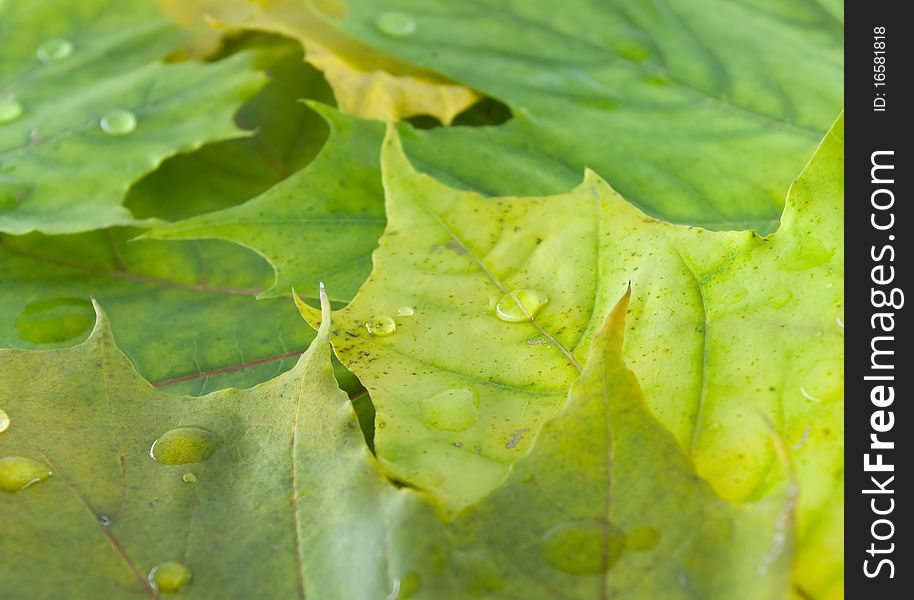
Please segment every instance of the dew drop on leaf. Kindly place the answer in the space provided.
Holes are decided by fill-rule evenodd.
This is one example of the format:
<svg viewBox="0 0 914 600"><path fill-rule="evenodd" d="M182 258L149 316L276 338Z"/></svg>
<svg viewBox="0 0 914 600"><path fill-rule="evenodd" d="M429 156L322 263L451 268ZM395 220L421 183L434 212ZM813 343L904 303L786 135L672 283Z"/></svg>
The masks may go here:
<svg viewBox="0 0 914 600"><path fill-rule="evenodd" d="M768 300L770 305L775 308L781 308L787 305L791 301L793 297L793 293L787 289L782 291L778 292L771 295Z"/></svg>
<svg viewBox="0 0 914 600"><path fill-rule="evenodd" d="M152 586L160 592L171 593L179 591L183 586L189 583L192 577L192 573L186 565L176 562L165 562L153 567L148 574L147 579Z"/></svg>
<svg viewBox="0 0 914 600"><path fill-rule="evenodd" d="M94 325L95 317L92 305L88 300L79 298L53 298L29 303L16 320L16 333L22 340L37 344L59 343L73 339L87 331Z"/></svg>
<svg viewBox="0 0 914 600"><path fill-rule="evenodd" d="M811 369L804 379L800 391L803 397L812 402L822 403L840 402L843 398L844 383L843 376L843 361L836 359L827 359L819 362Z"/></svg>
<svg viewBox="0 0 914 600"><path fill-rule="evenodd" d="M658 529L651 527L638 527L630 530L625 538L625 549L638 552L644 552L652 549L659 544L661 537L661 533Z"/></svg>
<svg viewBox="0 0 914 600"><path fill-rule="evenodd" d="M10 418L6 412L0 409L0 434L8 430L10 426L11 422Z"/></svg>
<svg viewBox="0 0 914 600"><path fill-rule="evenodd" d="M552 528L543 538L541 556L549 564L566 573L579 576L600 574L609 570L621 556L625 545L625 535L612 525L605 525L587 521L574 521L562 523ZM609 531L604 531L604 527L608 527Z"/></svg>
<svg viewBox="0 0 914 600"><path fill-rule="evenodd" d="M365 323L365 327L370 335L383 337L393 335L397 328L396 324L391 317L384 315L380 315L372 318Z"/></svg>
<svg viewBox="0 0 914 600"><path fill-rule="evenodd" d="M501 297L495 306L496 316L501 320L507 322L519 322L530 321L549 301L548 296L539 291L527 289L518 289L510 292Z"/></svg>
<svg viewBox="0 0 914 600"><path fill-rule="evenodd" d="M23 106L13 98L9 97L4 98L0 98L0 125L12 122L18 119L22 114L24 110Z"/></svg>
<svg viewBox="0 0 914 600"><path fill-rule="evenodd" d="M105 515L101 515L98 519L98 523L103 527L108 527L111 523L111 518Z"/></svg>
<svg viewBox="0 0 914 600"><path fill-rule="evenodd" d="M137 123L136 116L130 111L123 109L114 109L105 114L100 121L100 127L106 133L113 136L124 136L130 134L136 129Z"/></svg>
<svg viewBox="0 0 914 600"><path fill-rule="evenodd" d="M41 483L53 475L53 471L45 464L32 459L18 456L7 456L0 459L0 491L10 493L18 492L36 484Z"/></svg>
<svg viewBox="0 0 914 600"><path fill-rule="evenodd" d="M421 418L425 423L439 430L456 432L465 430L475 424L478 418L478 397L472 390L465 388L449 389L419 401Z"/></svg>
<svg viewBox="0 0 914 600"><path fill-rule="evenodd" d="M202 462L208 459L216 449L219 443L218 437L212 432L204 428L192 426L182 426L170 430L155 440L150 449L150 456L157 462L161 464L172 465L196 463Z"/></svg>
<svg viewBox="0 0 914 600"><path fill-rule="evenodd" d="M73 44L68 40L60 38L51 38L40 44L36 51L36 55L39 61L43 63L50 63L62 60L70 56L73 52Z"/></svg>
<svg viewBox="0 0 914 600"><path fill-rule="evenodd" d="M411 35L416 32L417 26L416 21L409 15L397 12L384 12L377 17L375 21L375 25L380 32L391 37L406 37Z"/></svg>
<svg viewBox="0 0 914 600"><path fill-rule="evenodd" d="M409 306L401 306L397 311L398 316L413 316L415 311L413 307Z"/></svg>
<svg viewBox="0 0 914 600"><path fill-rule="evenodd" d="M193 473L187 472L182 476L182 480L186 483L191 484L196 483L197 479L197 478Z"/></svg>

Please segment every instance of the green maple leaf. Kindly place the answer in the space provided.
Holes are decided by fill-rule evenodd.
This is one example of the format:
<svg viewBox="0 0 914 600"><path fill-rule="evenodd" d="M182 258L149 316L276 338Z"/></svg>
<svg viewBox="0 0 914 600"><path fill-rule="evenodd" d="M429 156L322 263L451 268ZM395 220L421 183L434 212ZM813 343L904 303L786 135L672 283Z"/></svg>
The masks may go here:
<svg viewBox="0 0 914 600"><path fill-rule="evenodd" d="M506 101L514 109L515 119L495 127L455 127L417 132L400 127L408 152L420 169L455 187L494 196L559 194L575 184L583 167L593 168L633 203L657 218L715 229L753 229L764 234L776 228L788 184L807 159L842 102L841 10L785 2L761 7L710 0L683 2L677 7L626 2L568 8L572 17L555 21L552 10L538 6L499 8L491 4L439 4L430 10L423 2L351 3L350 17L336 25L380 48L432 68ZM157 229L150 235L164 239L221 238L235 241L262 253L276 269L276 282L266 295L286 294L292 286L307 290L323 279L336 300L349 301L369 271L369 257L381 228L382 211L378 169L370 154L380 145L380 127L322 110L335 132L320 159L282 186L242 206ZM403 38L383 34L383 11L409 19L418 29ZM794 59L802 46L803 65Z"/></svg>
<svg viewBox="0 0 914 600"><path fill-rule="evenodd" d="M330 368L327 327L293 370L250 390L226 390L198 398L172 397L149 386L116 347L106 316L96 307L98 320L89 339L74 348L46 350L0 350L0 402L11 423L0 437L0 516L5 526L0 542L0 572L5 596L54 599L65 589L68 596L86 598L138 596L157 597L181 580L182 568L167 564L160 569L159 590L146 577L155 566L175 562L189 569L193 577L182 592L192 597L304 597L302 585L319 589L324 577L341 586L349 580L357 592L360 580L340 576L351 559L368 566L376 562L375 548L344 537L351 531L371 532L373 479L357 476L368 453L346 395L337 386Z"/></svg>
<svg viewBox="0 0 914 600"><path fill-rule="evenodd" d="M164 64L162 60L182 41L182 34L159 15L154 3L138 0L93 0L62 5L45 0L31 3L3 2L0 6L0 29L5 47L0 63L0 210L0 231L21 234L36 230L48 233L71 233L134 222L133 215L121 204L129 186L169 156L199 147L206 142L241 136L231 117L241 102L263 84L263 77L253 70L254 54L240 54L215 63Z"/></svg>
<svg viewBox="0 0 914 600"><path fill-rule="evenodd" d="M299 326L299 316L288 301L257 301L254 297L270 283L270 269L260 258L231 244L210 242L174 243L150 242L126 243L143 231L131 228L111 228L105 231L54 237L32 234L24 236L0 235L0 308L0 346L32 348L62 347L82 340L90 331L94 318L89 299L94 296L108 308L114 333L143 376L172 393L201 394L228 386L251 387L291 367L314 335ZM173 157L131 189L126 204L135 215L176 219L239 203L271 187L312 158L325 132L323 120L297 100L305 93L327 98L329 93L315 71L301 61L301 53L292 44L271 44L258 52L259 61L271 74L271 82L242 107L237 118L251 136L206 145L198 151ZM361 388L343 368L337 372L345 388L355 393Z"/></svg>
<svg viewBox="0 0 914 600"><path fill-rule="evenodd" d="M489 493L526 449L535 432L561 408L566 387L578 376L594 332L630 282L634 290L624 356L641 382L651 411L696 463L697 471L727 500L748 501L765 496L780 480L771 428L790 443L803 493L798 505L800 586L822 594L840 583L843 465L841 429L843 421L843 120L841 116L791 189L780 230L766 238L751 232L715 232L654 221L630 205L591 171L571 193L547 198L489 198L450 188L414 170L391 131L382 152L388 224L374 257L375 270L349 306L336 314L333 342L336 353L369 390L377 412L375 445L379 458L392 476L436 493L455 512ZM508 293L533 290L522 311ZM500 310L515 322L505 323L495 315ZM320 316L312 310L306 313L315 324Z"/></svg>
<svg viewBox="0 0 914 600"><path fill-rule="evenodd" d="M6 594L51 599L63 589L75 597L149 596L178 591L186 597L465 598L557 597L678 598L768 598L783 592L788 584L790 530L785 528L790 490L757 504L735 507L721 500L698 478L667 432L649 416L634 377L621 362L624 300L595 340L585 374L571 390L566 411L544 428L533 448L500 489L449 524L437 519L434 503L421 494L389 484L365 446L346 395L336 387L328 361L329 302L323 298L323 328L295 369L249 391L228 390L195 399L165 396L143 381L116 347L104 314L96 306L98 320L90 338L75 348L39 351L3 350L0 394L12 424L0 437L0 512L6 526L0 542L0 573ZM58 402L62 390L72 397L68 404Z"/></svg>

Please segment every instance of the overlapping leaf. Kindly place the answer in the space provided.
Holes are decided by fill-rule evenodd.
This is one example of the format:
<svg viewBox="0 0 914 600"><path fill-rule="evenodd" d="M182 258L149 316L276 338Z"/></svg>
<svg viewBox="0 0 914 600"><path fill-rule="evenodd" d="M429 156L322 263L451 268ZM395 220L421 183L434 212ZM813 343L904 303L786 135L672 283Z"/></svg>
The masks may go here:
<svg viewBox="0 0 914 600"><path fill-rule="evenodd" d="M765 239L751 232L718 233L654 221L627 203L591 171L580 186L566 195L547 198L487 198L447 187L415 171L404 156L395 135L389 135L382 154L389 225L374 256L375 269L352 303L337 315L333 341L337 354L370 391L377 411L376 450L392 475L441 495L454 511L489 493L527 446L534 432L560 409L564 392L586 356L591 335L629 282L634 290L625 356L641 382L651 411L695 461L698 470L725 499L745 501L764 496L780 479L772 469L777 459L770 428L791 442L803 492L798 508L801 552L798 569L799 584L818 596L840 584L841 556L843 377L843 237L843 116L835 125L791 190L781 230ZM550 302L530 322L504 323L493 310L503 295L521 288L546 293ZM386 317L397 323L393 336L371 335L365 325Z"/></svg>
<svg viewBox="0 0 914 600"><path fill-rule="evenodd" d="M206 142L240 136L231 118L240 103L263 83L262 77L250 67L254 57L242 54L213 64L186 63L165 65L161 61L181 40L181 33L158 14L154 5L142 0L91 0L66 5L47 0L27 3L9 2L0 3L0 33L5 47L0 60L0 102L17 107L0 122L0 231L19 234L37 230L49 233L71 233L133 222L130 212L121 205L128 186L171 155L199 147ZM117 127L118 135L107 134L99 124L111 110L131 111L136 124Z"/></svg>
<svg viewBox="0 0 914 600"><path fill-rule="evenodd" d="M299 316L288 301L259 302L254 297L269 284L271 269L257 256L231 244L208 242L197 243L127 242L142 230L114 227L105 231L66 236L0 236L0 341L4 346L41 348L71 345L87 335L93 322L90 295L107 305L118 341L145 377L174 393L201 394L228 386L249 387L273 377L290 367L313 336L299 325ZM328 97L326 86L312 68L301 62L301 51L286 43L260 49L259 60L271 74L271 82L239 111L239 123L254 134L243 138L208 145L195 152L172 158L130 190L126 204L137 216L175 219L239 203L265 190L310 160L326 132L321 118L297 100L304 94ZM361 388L344 369L337 371L343 386L352 393Z"/></svg>
<svg viewBox="0 0 914 600"><path fill-rule="evenodd" d="M450 523L438 521L431 501L410 489L398 489L385 480L365 446L347 398L335 385L328 362L329 303L324 299L324 325L311 348L292 371L248 391L229 390L194 399L167 397L143 382L116 347L102 312L90 338L73 349L38 351L0 350L5 370L0 392L13 424L0 438L0 514L6 524L0 543L0 569L6 594L53 599L62 588L75 597L158 596L168 590L146 573L166 561L182 564L192 575L180 587L181 595L192 598L269 596L350 599L390 597L443 599L541 597L544 589L554 598L613 597L623 599L662 598L767 599L786 590L791 532L785 526L790 494L752 506L734 507L718 499L694 474L672 439L646 412L636 381L620 360L625 302L596 339L585 375L572 389L566 411L544 429L532 451L497 492ZM181 426L207 432L206 453L192 443L175 449L185 464L156 463L150 456L152 441ZM46 476L16 492L9 461L30 459ZM152 453L162 459L161 440ZM646 507L642 495L655 498Z"/></svg>
<svg viewBox="0 0 914 600"><path fill-rule="evenodd" d="M340 108L349 113L372 119L393 120L416 115L432 115L447 123L480 97L474 92L462 86L449 82L430 71L393 58L328 27L306 2L291 0L272 0L268 2L237 0L195 0L191 2L180 0L161 0L161 4L174 19L186 27L218 34L220 29L253 29L279 33L299 40L306 51L306 60L322 71L333 88ZM345 14L346 8L335 0L322 0L321 8L335 14Z"/></svg>
<svg viewBox="0 0 914 600"><path fill-rule="evenodd" d="M714 0L680 0L669 5L622 1L564 9L565 18L555 20L553 10L535 3L500 5L487 2L434 4L401 0L384 4L351 2L348 16L337 24L351 34L419 64L423 63L510 103L515 119L497 127L454 127L416 133L401 127L408 151L420 169L453 186L494 196L559 194L577 183L582 168L591 167L648 214L671 221L719 229L752 229L764 233L776 229L786 189L815 146L841 104L841 12L792 3L736 4ZM375 163L342 159L340 148L368 149L381 142L366 140L370 126L348 124L325 111L337 133L323 160L282 190L259 197L252 205L178 224L154 235L167 238L221 237L253 247L277 268L277 281L270 294L287 293L290 286L314 287L317 274L331 271L338 277L331 289L337 299L348 300L367 272L367 257L375 245L373 232L361 227L357 241L346 235L341 223L375 221L381 212ZM324 231L314 229L298 240L287 232L290 218L305 219L334 214ZM416 29L403 37L390 37L377 25L390 13L411 21ZM335 177L355 181L361 201L353 206L352 191L324 185ZM796 51L805 57L798 66Z"/></svg>
<svg viewBox="0 0 914 600"><path fill-rule="evenodd" d="M543 155L542 160L566 165L572 178L586 165L611 182L625 197L650 213L672 221L728 229L748 225L765 233L776 228L785 190L841 107L843 24L815 2L731 2L724 0L673 0L653 3L625 0L598 3L576 0L558 9L549 1L453 0L431 3L420 0L348 0L346 16L329 15L327 21L354 37L408 61L434 69L509 104L518 113L529 115L520 144L509 135L497 144L502 154L532 146ZM411 23L408 33L393 32L385 26L393 14ZM486 170L486 162L476 159L454 174ZM522 179L493 165L491 176Z"/></svg>

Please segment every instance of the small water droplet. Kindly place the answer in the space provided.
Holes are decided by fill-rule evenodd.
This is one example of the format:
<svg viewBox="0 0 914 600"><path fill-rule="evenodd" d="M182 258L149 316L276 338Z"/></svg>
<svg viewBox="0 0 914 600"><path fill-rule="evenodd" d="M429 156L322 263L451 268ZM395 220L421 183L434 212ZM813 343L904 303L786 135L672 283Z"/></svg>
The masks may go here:
<svg viewBox="0 0 914 600"><path fill-rule="evenodd" d="M647 551L652 549L658 545L662 536L658 529L651 527L638 527L630 530L625 538L625 548L632 551L641 552Z"/></svg>
<svg viewBox="0 0 914 600"><path fill-rule="evenodd" d="M384 337L389 336L395 333L397 328L396 324L391 317L384 315L379 315L374 317L365 323L365 326L369 334L375 336Z"/></svg>
<svg viewBox="0 0 914 600"><path fill-rule="evenodd" d="M417 29L417 23L411 16L403 13L395 12L384 12L375 19L375 25L380 32L391 37L406 37L412 35Z"/></svg>
<svg viewBox="0 0 914 600"><path fill-rule="evenodd" d="M748 295L748 289L741 287L735 289L723 292L720 298L722 303L732 305L742 302Z"/></svg>
<svg viewBox="0 0 914 600"><path fill-rule="evenodd" d="M787 303L788 304L793 297L793 292L786 290L773 294L769 298L769 302L773 307L778 308L784 307Z"/></svg>
<svg viewBox="0 0 914 600"><path fill-rule="evenodd" d="M8 430L11 424L11 420L7 413L0 408L0 434Z"/></svg>
<svg viewBox="0 0 914 600"><path fill-rule="evenodd" d="M835 320L840 333L843 335L844 333L845 327L843 319L839 316Z"/></svg>
<svg viewBox="0 0 914 600"><path fill-rule="evenodd" d="M150 449L150 456L159 464L173 465L203 462L209 458L216 449L219 443L218 437L212 432L204 428L192 426L182 426L170 430L155 440Z"/></svg>
<svg viewBox="0 0 914 600"><path fill-rule="evenodd" d="M397 309L397 314L400 316L413 316L415 311L413 307L409 306L403 306Z"/></svg>
<svg viewBox="0 0 914 600"><path fill-rule="evenodd" d="M197 477L192 473L188 472L183 475L181 480L185 482L185 483L192 484L197 482Z"/></svg>
<svg viewBox="0 0 914 600"><path fill-rule="evenodd" d="M507 322L519 322L530 321L549 301L549 297L539 291L526 289L512 290L500 298L495 306L496 316L501 320Z"/></svg>
<svg viewBox="0 0 914 600"><path fill-rule="evenodd" d="M192 578L192 573L188 567L178 562L165 562L153 567L149 572L147 578L149 582L156 590L167 593L171 593L179 591L182 587L190 582Z"/></svg>
<svg viewBox="0 0 914 600"><path fill-rule="evenodd" d="M546 562L571 575L594 575L606 572L612 567L621 555L625 544L625 536L613 525L605 525L610 529L604 532L604 526L594 522L584 521L576 521L558 524L543 537L541 556Z"/></svg>
<svg viewBox="0 0 914 600"><path fill-rule="evenodd" d="M822 360L814 366L806 376L800 390L801 395L809 401L817 403L828 403L841 401L843 397L844 384L843 375L843 361L836 359Z"/></svg>
<svg viewBox="0 0 914 600"><path fill-rule="evenodd" d="M95 321L95 313L90 301L79 298L53 298L29 303L16 320L16 333L22 340L36 344L46 344L64 342L76 338L90 329Z"/></svg>
<svg viewBox="0 0 914 600"><path fill-rule="evenodd" d="M111 521L110 517L109 517L105 515L101 515L100 517L99 515L98 521L99 525L103 527L106 527L110 525Z"/></svg>
<svg viewBox="0 0 914 600"><path fill-rule="evenodd" d="M456 432L465 430L475 424L478 418L478 398L472 390L465 388L453 388L419 401L418 405L424 422L439 430Z"/></svg>
<svg viewBox="0 0 914 600"><path fill-rule="evenodd" d="M56 62L64 59L68 57L73 53L74 47L70 41L62 38L51 38L42 43L36 50L36 55L39 61L46 63Z"/></svg>
<svg viewBox="0 0 914 600"><path fill-rule="evenodd" d="M832 288L833 287L833 283L832 282L828 282L825 284L825 288L828 289Z"/></svg>
<svg viewBox="0 0 914 600"><path fill-rule="evenodd" d="M18 119L24 111L23 105L13 98L9 97L4 98L0 97L0 125L12 122Z"/></svg>
<svg viewBox="0 0 914 600"><path fill-rule="evenodd" d="M115 136L124 136L130 134L136 129L137 123L137 118L131 111L123 109L114 109L105 114L100 121L100 127L107 134Z"/></svg>
<svg viewBox="0 0 914 600"><path fill-rule="evenodd" d="M28 458L17 456L0 457L0 491L11 493L17 492L44 481L53 475L53 471L45 464Z"/></svg>

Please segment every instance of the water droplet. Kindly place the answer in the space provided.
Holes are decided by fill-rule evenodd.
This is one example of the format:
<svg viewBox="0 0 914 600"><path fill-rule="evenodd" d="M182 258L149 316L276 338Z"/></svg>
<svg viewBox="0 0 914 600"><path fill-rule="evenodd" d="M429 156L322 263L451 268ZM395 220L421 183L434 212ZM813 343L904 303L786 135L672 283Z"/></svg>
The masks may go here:
<svg viewBox="0 0 914 600"><path fill-rule="evenodd" d="M153 567L149 572L147 578L149 582L156 590L167 593L171 593L179 591L182 587L190 582L192 577L192 573L188 567L178 562L165 562Z"/></svg>
<svg viewBox="0 0 914 600"><path fill-rule="evenodd" d="M124 136L130 134L136 129L137 123L136 116L130 111L123 109L114 109L105 114L100 121L100 127L107 134L115 136Z"/></svg>
<svg viewBox="0 0 914 600"><path fill-rule="evenodd" d="M651 527L638 527L630 530L625 538L625 548L632 551L641 552L651 550L659 544L661 537L661 533L658 529Z"/></svg>
<svg viewBox="0 0 914 600"><path fill-rule="evenodd" d="M0 409L0 434L8 430L10 426L11 422L10 418L6 412Z"/></svg>
<svg viewBox="0 0 914 600"><path fill-rule="evenodd" d="M613 525L605 525L609 530L604 532L604 526L595 522L583 521L560 523L550 530L543 538L541 556L546 562L571 575L594 575L608 571L620 557L624 548L625 536Z"/></svg>
<svg viewBox="0 0 914 600"><path fill-rule="evenodd" d="M99 515L98 521L99 525L103 527L106 527L110 525L111 521L110 517L109 517L105 515L101 515L100 517Z"/></svg>
<svg viewBox="0 0 914 600"><path fill-rule="evenodd" d="M22 340L37 344L59 343L76 338L91 328L95 321L95 314L92 305L88 300L77 298L55 298L30 302L16 320L16 332Z"/></svg>
<svg viewBox="0 0 914 600"><path fill-rule="evenodd" d="M549 297L538 291L526 289L520 289L509 292L500 298L495 306L496 316L501 320L507 322L519 322L530 321L549 301Z"/></svg>
<svg viewBox="0 0 914 600"><path fill-rule="evenodd" d="M832 282L828 282L825 284L825 288L828 289L832 288L833 287L833 283Z"/></svg>
<svg viewBox="0 0 914 600"><path fill-rule="evenodd" d="M838 328L841 335L843 336L845 328L844 321L840 316L835 319Z"/></svg>
<svg viewBox="0 0 914 600"><path fill-rule="evenodd" d="M49 63L62 60L70 56L73 52L73 44L68 40L60 38L51 38L42 43L37 49L36 54L38 60L44 63Z"/></svg>
<svg viewBox="0 0 914 600"><path fill-rule="evenodd" d="M724 304L733 305L742 302L748 295L748 289L741 287L735 289L723 291L720 299Z"/></svg>
<svg viewBox="0 0 914 600"><path fill-rule="evenodd" d="M384 315L380 315L374 317L365 323L365 327L370 335L384 337L389 336L395 333L397 327L395 322L391 317Z"/></svg>
<svg viewBox="0 0 914 600"><path fill-rule="evenodd" d="M0 491L11 493L17 492L44 481L53 475L53 471L45 464L28 458L17 456L0 457Z"/></svg>
<svg viewBox="0 0 914 600"><path fill-rule="evenodd" d="M397 314L400 316L414 316L414 308L410 306L403 306L397 309Z"/></svg>
<svg viewBox="0 0 914 600"><path fill-rule="evenodd" d="M395 12L384 12L377 17L375 21L375 25L380 32L392 37L406 37L412 35L417 29L417 23L411 16L403 13Z"/></svg>
<svg viewBox="0 0 914 600"><path fill-rule="evenodd" d="M475 424L478 418L478 398L472 390L465 388L453 388L419 401L419 407L423 421L439 430L456 432L465 430Z"/></svg>
<svg viewBox="0 0 914 600"><path fill-rule="evenodd" d="M769 298L769 302L773 307L778 308L783 307L790 302L793 297L793 292L786 290L773 294Z"/></svg>
<svg viewBox="0 0 914 600"><path fill-rule="evenodd" d="M19 118L22 114L24 110L23 106L19 102L12 98L6 97L8 98L0 98L0 125L12 122Z"/></svg>
<svg viewBox="0 0 914 600"><path fill-rule="evenodd" d="M183 474L182 479L185 483L192 484L197 482L197 477L192 473L188 472L188 473Z"/></svg>
<svg viewBox="0 0 914 600"><path fill-rule="evenodd" d="M844 384L843 377L843 361L836 359L829 359L817 363L808 373L800 390L801 395L809 401L817 403L828 403L841 401L843 397Z"/></svg>
<svg viewBox="0 0 914 600"><path fill-rule="evenodd" d="M207 460L217 448L219 441L214 433L204 428L192 426L182 426L168 431L156 440L150 448L150 456L158 463L169 465L196 463Z"/></svg>

